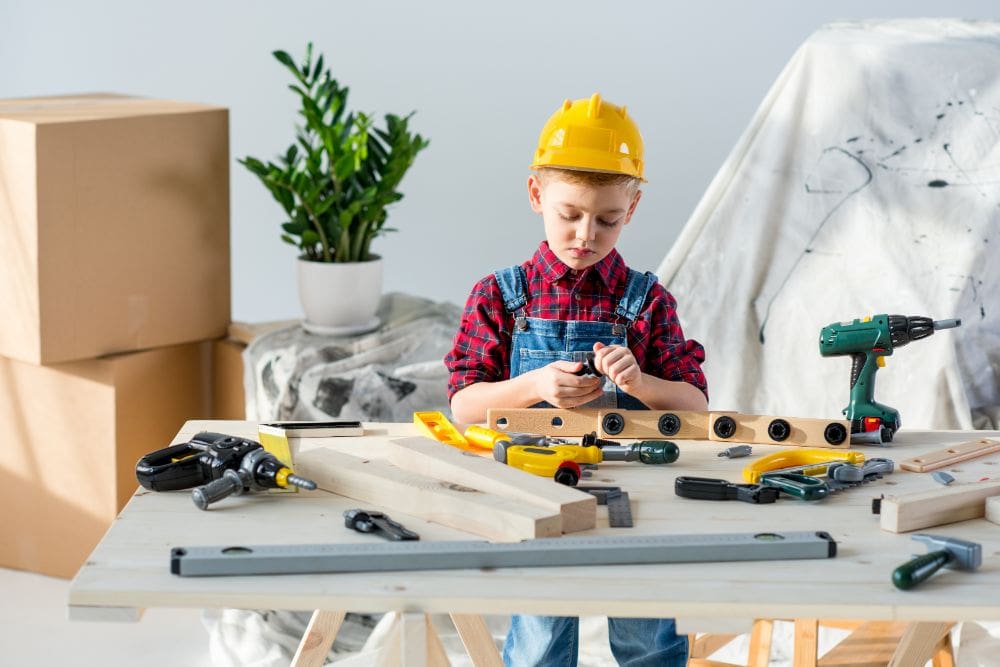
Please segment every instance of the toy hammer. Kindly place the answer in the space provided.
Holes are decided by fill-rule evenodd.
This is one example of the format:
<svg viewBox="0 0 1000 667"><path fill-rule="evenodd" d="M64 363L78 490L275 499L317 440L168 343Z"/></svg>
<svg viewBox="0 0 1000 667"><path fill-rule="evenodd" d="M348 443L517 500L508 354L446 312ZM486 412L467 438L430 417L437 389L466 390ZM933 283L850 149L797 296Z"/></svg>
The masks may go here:
<svg viewBox="0 0 1000 667"><path fill-rule="evenodd" d="M912 535L912 539L925 542L932 551L917 557L893 570L892 578L894 585L901 590L907 590L924 581L943 566L964 570L976 570L981 564L982 558L980 544L951 537L926 534Z"/></svg>

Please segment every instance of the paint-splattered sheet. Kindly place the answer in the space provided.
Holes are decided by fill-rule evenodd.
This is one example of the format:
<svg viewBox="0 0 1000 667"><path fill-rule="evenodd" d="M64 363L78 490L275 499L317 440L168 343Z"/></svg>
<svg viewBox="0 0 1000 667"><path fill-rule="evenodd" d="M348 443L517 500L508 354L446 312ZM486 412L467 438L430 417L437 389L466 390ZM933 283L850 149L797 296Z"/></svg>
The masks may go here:
<svg viewBox="0 0 1000 667"><path fill-rule="evenodd" d="M786 66L657 272L678 300L685 333L705 344L712 407L753 413L832 418L848 403L850 357L821 358L818 347L819 329L828 324L881 313L963 319L961 328L945 330L897 349L877 376L874 398L900 410L903 428L994 428L1000 402L1000 23L942 20L833 23L809 37Z"/></svg>

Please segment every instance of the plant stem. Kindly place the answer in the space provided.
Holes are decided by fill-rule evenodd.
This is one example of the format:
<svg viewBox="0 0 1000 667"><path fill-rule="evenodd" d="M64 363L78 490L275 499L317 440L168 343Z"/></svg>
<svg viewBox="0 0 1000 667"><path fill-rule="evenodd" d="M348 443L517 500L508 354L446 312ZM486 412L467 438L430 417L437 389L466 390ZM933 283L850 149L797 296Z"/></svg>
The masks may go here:
<svg viewBox="0 0 1000 667"><path fill-rule="evenodd" d="M275 182L275 184L291 192L299 201L320 237L323 254L323 261L328 262L332 261L329 250L329 243L325 233L320 222L302 196L292 187L280 182Z"/></svg>

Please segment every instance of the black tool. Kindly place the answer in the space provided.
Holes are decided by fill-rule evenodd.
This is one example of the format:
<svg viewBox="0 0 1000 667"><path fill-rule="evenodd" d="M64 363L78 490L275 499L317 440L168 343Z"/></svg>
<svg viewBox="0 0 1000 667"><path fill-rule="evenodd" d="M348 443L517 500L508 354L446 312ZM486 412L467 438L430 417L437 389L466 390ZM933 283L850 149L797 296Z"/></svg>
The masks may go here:
<svg viewBox="0 0 1000 667"><path fill-rule="evenodd" d="M735 484L722 479L703 478L699 477L680 476L675 479L674 488L676 495L687 498L709 500L736 500L756 504L775 503L781 491L776 487L759 484Z"/></svg>
<svg viewBox="0 0 1000 667"><path fill-rule="evenodd" d="M598 505L606 505L608 509L609 527L633 527L633 521L629 496L628 492L622 491L619 486L581 485L575 488L589 493L597 499Z"/></svg>
<svg viewBox="0 0 1000 667"><path fill-rule="evenodd" d="M390 541L419 540L419 535L389 518L389 516L379 511L358 509L352 509L344 511L345 526L359 532L376 534Z"/></svg>
<svg viewBox="0 0 1000 667"><path fill-rule="evenodd" d="M595 361L595 356L593 352L587 352L584 359L580 360L583 365L581 369L575 372L574 375L582 376L583 375L591 375L597 377L601 377L604 375L596 368Z"/></svg>
<svg viewBox="0 0 1000 667"><path fill-rule="evenodd" d="M273 488L285 488L290 485L311 490L316 488L316 483L296 475L258 442L230 435L210 432L199 432L189 442L165 448L142 457L136 464L136 478L143 487L155 491L165 491L192 488L192 501L201 509L206 509L212 503L231 495Z"/></svg>

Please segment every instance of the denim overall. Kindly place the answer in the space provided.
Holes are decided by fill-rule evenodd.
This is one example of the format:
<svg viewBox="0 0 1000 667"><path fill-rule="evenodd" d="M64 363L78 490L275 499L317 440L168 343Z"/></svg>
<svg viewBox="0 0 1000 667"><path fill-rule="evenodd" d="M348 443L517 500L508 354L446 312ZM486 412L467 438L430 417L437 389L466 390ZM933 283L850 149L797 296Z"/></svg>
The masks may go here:
<svg viewBox="0 0 1000 667"><path fill-rule="evenodd" d="M511 378L559 360L582 361L586 352L592 351L595 342L627 346L627 330L638 315L656 278L653 274L630 270L624 294L614 314L627 323L617 323L531 318L523 315L527 302L527 281L522 266L516 265L495 273L506 310L516 318L511 342L510 371ZM557 665L575 667L578 653L579 620L575 617L513 615L503 651L503 661L508 666L527 667ZM677 636L673 619L608 618L611 651L619 664L635 667L683 667L687 661L687 638ZM624 409L648 409L642 402L622 391L605 378L605 394L585 407L616 407ZM552 407L546 401L532 407Z"/></svg>

